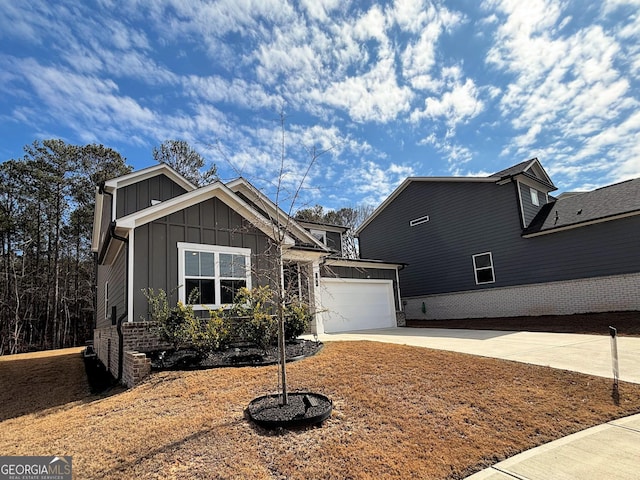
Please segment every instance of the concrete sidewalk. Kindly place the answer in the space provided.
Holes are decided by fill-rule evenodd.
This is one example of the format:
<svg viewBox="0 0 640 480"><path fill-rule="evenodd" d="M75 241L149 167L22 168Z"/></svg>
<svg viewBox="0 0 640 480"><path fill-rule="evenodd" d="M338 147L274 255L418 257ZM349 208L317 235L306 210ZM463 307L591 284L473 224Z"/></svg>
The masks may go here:
<svg viewBox="0 0 640 480"><path fill-rule="evenodd" d="M319 339L324 342L364 340L403 344L458 352L516 361L574 371L604 377L612 378L611 336L534 332L417 328L397 327L393 328L319 335ZM640 337L617 337L617 345L619 360L619 377L621 381L640 383Z"/></svg>
<svg viewBox="0 0 640 480"><path fill-rule="evenodd" d="M588 429L521 453L468 477L467 480L553 480L560 479L593 480L613 479L618 480L637 480L640 476L640 415L634 415Z"/></svg>
<svg viewBox="0 0 640 480"><path fill-rule="evenodd" d="M604 377L612 378L611 338L607 336L530 332L417 328L392 328L386 329L319 335L322 342L365 340L418 346L510 360L568 370ZM640 479L640 414L600 425L523 452L471 476L466 480L563 480ZM640 383L640 337L617 337L620 381Z"/></svg>

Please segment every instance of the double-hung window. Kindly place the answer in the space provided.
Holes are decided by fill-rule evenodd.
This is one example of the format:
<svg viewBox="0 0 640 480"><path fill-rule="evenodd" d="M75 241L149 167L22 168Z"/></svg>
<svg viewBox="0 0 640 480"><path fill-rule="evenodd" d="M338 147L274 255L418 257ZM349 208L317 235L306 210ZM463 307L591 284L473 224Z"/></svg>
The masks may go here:
<svg viewBox="0 0 640 480"><path fill-rule="evenodd" d="M530 191L531 201L534 206L539 206L540 204L538 192L536 189L532 188L530 188Z"/></svg>
<svg viewBox="0 0 640 480"><path fill-rule="evenodd" d="M327 245L327 238L326 231L314 229L310 229L309 233L315 238L320 241L323 245Z"/></svg>
<svg viewBox="0 0 640 480"><path fill-rule="evenodd" d="M203 307L216 308L233 303L234 298L239 289L243 287L251 288L251 253L250 249L186 243L180 242L178 246L179 299L186 304L190 300L196 310Z"/></svg>
<svg viewBox="0 0 640 480"><path fill-rule="evenodd" d="M473 255L473 262L476 284L486 284L495 282L494 270L491 251L485 253Z"/></svg>

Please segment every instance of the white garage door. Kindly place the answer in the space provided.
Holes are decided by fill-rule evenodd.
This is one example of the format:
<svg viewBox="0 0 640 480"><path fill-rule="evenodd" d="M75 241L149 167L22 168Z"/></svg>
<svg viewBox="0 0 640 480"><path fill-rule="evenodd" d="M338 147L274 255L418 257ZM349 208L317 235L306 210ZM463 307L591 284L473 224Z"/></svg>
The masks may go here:
<svg viewBox="0 0 640 480"><path fill-rule="evenodd" d="M325 332L330 333L356 330L392 327L396 325L393 289L393 284L391 280L370 280L321 278L321 292L322 316Z"/></svg>

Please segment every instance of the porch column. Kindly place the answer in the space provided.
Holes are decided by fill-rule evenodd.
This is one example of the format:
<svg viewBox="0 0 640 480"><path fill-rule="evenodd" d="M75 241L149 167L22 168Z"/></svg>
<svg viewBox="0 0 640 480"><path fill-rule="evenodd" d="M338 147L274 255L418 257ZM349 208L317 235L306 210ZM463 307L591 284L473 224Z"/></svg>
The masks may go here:
<svg viewBox="0 0 640 480"><path fill-rule="evenodd" d="M320 282L320 264L319 260L314 260L312 263L310 285L310 305L313 309L314 319L311 325L311 330L313 334L318 335L323 334L324 332L321 295Z"/></svg>

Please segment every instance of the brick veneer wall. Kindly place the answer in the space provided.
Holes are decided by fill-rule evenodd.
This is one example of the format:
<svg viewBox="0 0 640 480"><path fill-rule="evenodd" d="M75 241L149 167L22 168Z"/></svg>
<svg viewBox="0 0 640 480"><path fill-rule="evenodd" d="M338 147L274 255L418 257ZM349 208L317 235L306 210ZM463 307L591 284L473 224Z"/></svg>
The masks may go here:
<svg viewBox="0 0 640 480"><path fill-rule="evenodd" d="M405 298L405 313L407 319L450 319L550 315L565 315L581 313L616 311L640 311L640 273L612 276L502 288L490 288L473 291ZM424 301L426 313L421 312Z"/></svg>
<svg viewBox="0 0 640 480"><path fill-rule="evenodd" d="M134 351L127 351L124 353L123 374L122 383L128 387L132 387L141 382L151 371L151 360L145 355L147 354Z"/></svg>
<svg viewBox="0 0 640 480"><path fill-rule="evenodd" d="M170 349L171 345L160 340L155 330L156 324L152 322L126 322L122 324L124 353L123 364L123 375L122 382L128 386L132 386L136 383L130 384L126 382L137 377L133 376L126 378L126 372L131 370L130 362L139 357L125 355L130 352L142 355L146 352L161 349ZM111 326L94 330L94 347L98 357L109 370L114 377L118 377L118 363L119 339L116 326Z"/></svg>
<svg viewBox="0 0 640 480"><path fill-rule="evenodd" d="M98 358L102 363L111 373L115 377L117 377L118 371L118 353L119 341L117 331L115 326L96 329L94 331L94 348Z"/></svg>

